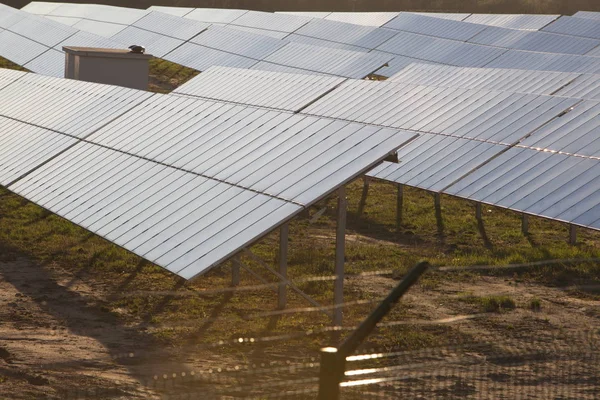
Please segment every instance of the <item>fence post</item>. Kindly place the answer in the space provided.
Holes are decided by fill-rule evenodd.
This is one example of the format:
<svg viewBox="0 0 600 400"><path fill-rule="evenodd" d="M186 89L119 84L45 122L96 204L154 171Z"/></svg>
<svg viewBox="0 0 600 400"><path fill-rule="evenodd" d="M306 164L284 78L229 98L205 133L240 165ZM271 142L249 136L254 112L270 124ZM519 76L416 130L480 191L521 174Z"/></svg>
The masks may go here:
<svg viewBox="0 0 600 400"><path fill-rule="evenodd" d="M353 353L372 331L378 322L388 314L392 307L410 288L429 267L428 262L420 262L408 272L404 278L380 304L338 348L332 347L328 347L321 349L321 360L319 382L319 389L318 400L339 400L340 396L340 384L344 377L346 358Z"/></svg>
<svg viewBox="0 0 600 400"><path fill-rule="evenodd" d="M577 243L577 226L572 224L569 224L569 244L572 245L576 245Z"/></svg>
<svg viewBox="0 0 600 400"><path fill-rule="evenodd" d="M328 347L320 349L321 359L319 381L319 387L318 400L339 400L340 396L340 384L343 378L345 367L345 357L340 357L340 355L335 347Z"/></svg>

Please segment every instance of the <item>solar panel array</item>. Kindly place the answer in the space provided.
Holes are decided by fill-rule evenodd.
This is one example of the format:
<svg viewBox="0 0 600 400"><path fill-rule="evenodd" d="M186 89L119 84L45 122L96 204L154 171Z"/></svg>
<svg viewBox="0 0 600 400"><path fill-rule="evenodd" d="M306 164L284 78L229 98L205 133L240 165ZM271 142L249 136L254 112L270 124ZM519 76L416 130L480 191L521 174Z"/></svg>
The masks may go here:
<svg viewBox="0 0 600 400"><path fill-rule="evenodd" d="M600 230L600 138L600 69L600 24L590 12L571 17L510 15L401 13L265 13L256 11L160 7L141 10L92 5L32 3L26 8L45 18L14 10L0 15L0 53L23 59L38 54L24 63L41 72L57 69L63 58L57 46L73 39L148 44L150 53L204 72L167 96L126 89L0 70L0 183L40 205L186 278L194 277L231 256L361 173L397 184L405 184ZM398 150L400 164L381 162L390 152ZM22 37L35 44L17 53L14 47ZM391 78L384 82L361 80L372 73ZM77 29L84 25L110 40ZM55 27L44 36L44 24Z"/></svg>
<svg viewBox="0 0 600 400"><path fill-rule="evenodd" d="M539 30L557 19L560 15L546 15L538 14L534 15L514 14L480 14L458 13L414 12L404 12L400 13L396 12L282 12L282 13L349 23L359 25L381 27L396 17L402 14L411 14L422 15L435 18L469 22L491 26L494 26L519 30ZM598 13L590 12L579 12L574 16L585 18L594 18L599 19ZM177 9L175 6L171 9Z"/></svg>
<svg viewBox="0 0 600 400"><path fill-rule="evenodd" d="M2 150L0 154L0 181L11 190L53 212L185 278L192 278L231 256L312 204L368 170L417 135L410 132L212 101L149 93L125 88L3 71L0 75L0 118Z"/></svg>
<svg viewBox="0 0 600 400"><path fill-rule="evenodd" d="M55 9L42 2L38 7L35 2L23 9L41 13L47 17L72 18L80 19L72 26L89 27L91 31L101 34L126 47L132 44L143 44L149 54L195 69L204 70L214 65L272 70L279 70L357 78L362 78L385 65L393 56L377 54L365 54L363 50L352 52L356 49L349 45L337 51L326 51L300 38L301 45L281 39L311 20L307 18L241 10L193 9L174 11L170 8L156 7L146 10L127 9L109 6L62 4ZM336 67L326 60L332 59L341 60ZM119 20L113 17L123 9L125 13ZM171 11L166 14L159 10ZM303 57L296 56L299 51Z"/></svg>
<svg viewBox="0 0 600 400"><path fill-rule="evenodd" d="M513 50L526 50L531 57L536 57L537 52L580 55L600 52L600 40L535 31L534 25L549 25L557 16L525 16L521 15L495 16L475 14L432 16L426 13L311 13L300 15L239 10L163 7L152 7L148 10L122 9L129 10L119 21L130 23L114 34L115 27L106 27L106 34L112 34L111 38L128 46L132 43L146 43L150 53L195 69L203 70L213 65L316 74L332 74L350 78L363 77L372 72L371 63L387 58L388 67L376 70L379 75L389 77L412 62L421 62L470 67L499 66L490 64L502 55L502 68L519 68L518 62L511 57ZM333 70L313 57L272 62L263 53L261 58L242 50L246 47L231 45L242 41L249 43L249 48L287 47L281 53L288 55L299 49L289 42L312 46L308 51L320 57L327 54L321 47L367 54L353 56L356 65L365 64L361 71ZM108 18L121 9L102 5L100 14L94 6L64 4L56 8L49 8L44 2L38 7L35 2L24 8L53 17L69 18L76 16L87 22L114 23ZM569 72L573 70L546 63L538 68ZM512 27L526 26L523 31L502 27L512 23ZM202 24L226 25L218 30L216 26L208 27ZM191 20L201 24L187 28ZM341 58L349 53L340 52L334 55ZM584 59L574 63L586 63Z"/></svg>
<svg viewBox="0 0 600 400"><path fill-rule="evenodd" d="M569 174L584 172L591 182L600 158L599 122L600 108L595 101L582 101L580 96L562 97L566 91L580 92L587 80L597 81L598 76L530 71L481 69L423 65L411 65L401 77L407 80L382 82L346 80L325 92L299 110L296 105L277 104L280 108L312 115L412 131L420 135L417 139L399 150L400 165L386 162L368 173L371 177L471 199L588 227L600 229L600 214L589 213L586 204L598 204L590 198L600 187L565 182ZM198 88L197 95L213 96L222 100L259 105L261 96L242 96L245 90L226 96L227 90L220 91L216 88L229 82L232 88L241 84L245 75L251 83L249 93L258 90L264 98L279 98L281 74L262 72L253 78L244 70L214 68L204 82L207 89L191 80L189 86ZM552 193L555 200L562 199L571 207L585 210L578 214L573 210L564 215L542 207L550 201L542 196L545 192ZM516 180L507 179L505 188L501 175L490 177L490 162L496 168L510 168ZM482 190L469 194L463 185L474 187L495 182L494 190ZM543 166L548 169L538 182L536 172ZM567 202L570 194L587 203ZM557 165L543 165L544 160L556 161ZM561 193L562 183L568 188L566 193ZM554 207L563 214L567 209ZM305 76L295 76L300 80L310 78ZM561 96L547 96L555 91ZM293 75L286 74L284 79L292 79ZM560 184L552 179L561 176ZM517 163L518 169L511 168L512 163ZM505 85L514 81L512 88ZM493 197L502 192L504 197ZM574 168L585 167L581 172Z"/></svg>
<svg viewBox="0 0 600 400"><path fill-rule="evenodd" d="M398 82L349 81L303 110L308 114L322 116L420 132L420 137L399 151L400 164L384 163L367 174L374 178L448 194L600 230L600 180L596 180L600 165L600 106L594 101L554 96L410 85Z"/></svg>

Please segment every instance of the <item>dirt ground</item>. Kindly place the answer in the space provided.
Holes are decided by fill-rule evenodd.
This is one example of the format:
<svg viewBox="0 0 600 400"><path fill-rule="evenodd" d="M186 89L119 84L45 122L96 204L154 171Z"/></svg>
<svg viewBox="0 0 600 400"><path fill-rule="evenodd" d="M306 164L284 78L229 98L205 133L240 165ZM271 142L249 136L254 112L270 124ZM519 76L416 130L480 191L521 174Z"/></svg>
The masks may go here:
<svg viewBox="0 0 600 400"><path fill-rule="evenodd" d="M594 399L600 394L598 357L589 359L591 345L589 333L600 328L600 303L595 296L584 297L580 292L523 283L505 277L481 277L473 282L447 282L435 288L417 287L403 301L414 319L434 320L463 315L473 316L452 328L462 339L471 338L474 343L488 343L484 347L466 344L460 352L441 349L426 353L410 352L394 360L396 364L408 365L410 369L390 369L385 375L395 379L378 385L378 398L387 391L411 393L407 398L516 398L514 388L519 387L519 398L553 398ZM91 287L80 279L64 271L40 266L25 259L0 263L0 399L40 399L87 398L110 399L160 398L166 391L158 387L156 381L176 370L177 380L192 376L194 370L206 369L207 365L228 366L226 358L212 359L205 354L189 352L177 355L175 350L161 346L152 336L132 323L128 326L106 308L102 287ZM460 300L466 296L486 296L491 294L510 296L518 306L514 309L496 313L483 313L479 306ZM370 276L349 279L346 290L380 294L398 283L389 277ZM503 358L507 354L534 356L516 363ZM527 306L534 297L540 300L541 309L533 311ZM361 391L367 398L372 386ZM347 399L357 390L346 390ZM540 392L542 382L546 392Z"/></svg>

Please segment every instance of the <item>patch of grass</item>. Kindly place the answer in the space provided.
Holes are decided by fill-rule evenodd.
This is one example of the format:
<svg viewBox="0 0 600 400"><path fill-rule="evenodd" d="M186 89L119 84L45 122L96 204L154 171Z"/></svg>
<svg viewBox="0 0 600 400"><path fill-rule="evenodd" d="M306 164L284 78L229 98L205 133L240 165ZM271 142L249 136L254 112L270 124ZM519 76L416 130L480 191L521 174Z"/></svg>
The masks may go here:
<svg viewBox="0 0 600 400"><path fill-rule="evenodd" d="M535 297L533 297L529 302L529 308L533 311L540 311L541 309L541 301L539 298Z"/></svg>
<svg viewBox="0 0 600 400"><path fill-rule="evenodd" d="M503 295L501 296L476 296L469 294L467 295L459 296L459 300L466 303L476 305L482 310L486 312L499 312L503 311L512 310L516 308L516 304L514 300L508 296Z"/></svg>
<svg viewBox="0 0 600 400"><path fill-rule="evenodd" d="M199 74L199 72L193 69L185 67L181 65L164 60L155 58L149 61L149 90L153 92L162 93L168 93Z"/></svg>
<svg viewBox="0 0 600 400"><path fill-rule="evenodd" d="M23 71L27 71L26 69L4 58L0 57L0 68L10 69Z"/></svg>

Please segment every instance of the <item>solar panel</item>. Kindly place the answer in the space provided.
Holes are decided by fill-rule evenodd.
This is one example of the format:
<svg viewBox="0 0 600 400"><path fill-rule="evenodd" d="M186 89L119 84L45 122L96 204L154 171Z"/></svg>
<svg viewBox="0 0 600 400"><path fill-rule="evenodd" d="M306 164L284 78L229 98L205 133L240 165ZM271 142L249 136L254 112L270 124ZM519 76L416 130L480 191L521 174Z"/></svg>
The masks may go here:
<svg viewBox="0 0 600 400"><path fill-rule="evenodd" d="M550 122L536 131L529 137L523 140L520 145L548 151L566 153L583 157L591 157L600 158L600 107L597 102L586 101L576 106L572 111Z"/></svg>
<svg viewBox="0 0 600 400"><path fill-rule="evenodd" d="M367 176L391 182L397 182L435 192L439 192L490 159L507 150L508 146L452 137L429 134L421 134L417 139L400 149L398 153L399 163L392 163L386 162L368 173Z"/></svg>
<svg viewBox="0 0 600 400"><path fill-rule="evenodd" d="M593 99L600 100L600 76L593 74L584 74L579 76L553 94L560 96L572 97L586 99Z"/></svg>
<svg viewBox="0 0 600 400"><path fill-rule="evenodd" d="M171 37L186 41L192 38L208 28L209 24L174 16L156 11L153 11L144 16L133 24L135 27L158 33L162 35Z"/></svg>
<svg viewBox="0 0 600 400"><path fill-rule="evenodd" d="M509 50L497 58L491 61L484 66L494 68L524 69L550 71L589 73L600 73L600 66L595 57L586 56L528 52L516 50Z"/></svg>
<svg viewBox="0 0 600 400"><path fill-rule="evenodd" d="M303 17L292 15L270 13L254 11L247 11L231 22L231 24L241 26L281 32L291 33L297 30L311 20L311 18Z"/></svg>
<svg viewBox="0 0 600 400"><path fill-rule="evenodd" d="M557 19L560 15L547 15L537 14L533 15L517 14L472 14L463 20L463 21L487 25L520 30L539 30L553 21Z"/></svg>
<svg viewBox="0 0 600 400"><path fill-rule="evenodd" d="M598 229L598 213L597 194L600 189L598 175L600 164L598 160L594 160L521 148L512 148L446 190L448 193L487 203L509 208L532 214Z"/></svg>
<svg viewBox="0 0 600 400"><path fill-rule="evenodd" d="M0 68L0 89L1 89L15 81L26 75L26 72L14 70L10 69Z"/></svg>
<svg viewBox="0 0 600 400"><path fill-rule="evenodd" d="M338 49L317 47L295 43L290 43L267 57L263 61L290 67L309 70L332 75L353 78L363 78L376 71L393 58L393 56L387 56L376 54L366 54Z"/></svg>
<svg viewBox="0 0 600 400"><path fill-rule="evenodd" d="M37 127L11 119L0 116L0 158L0 184L6 186L35 168L46 161L75 144L77 140L43 128Z"/></svg>
<svg viewBox="0 0 600 400"><path fill-rule="evenodd" d="M48 49L46 46L6 30L0 32L0 56L22 66L43 53Z"/></svg>
<svg viewBox="0 0 600 400"><path fill-rule="evenodd" d="M399 32L396 36L386 42L377 48L377 50L424 61L456 66L475 67L481 67L486 66L491 62L509 50L498 48L484 46L410 33L404 32Z"/></svg>
<svg viewBox="0 0 600 400"><path fill-rule="evenodd" d="M552 32L572 36L578 36L597 39L600 39L600 23L595 20L584 18L578 18L566 16L561 16L560 18L543 28L542 30L548 32Z"/></svg>
<svg viewBox="0 0 600 400"><path fill-rule="evenodd" d="M25 68L36 73L53 77L64 77L65 73L65 54L61 51L54 49L48 49L43 53L24 65Z"/></svg>
<svg viewBox="0 0 600 400"><path fill-rule="evenodd" d="M13 25L26 18L29 14L20 11L13 8L0 3L0 28L7 29Z"/></svg>
<svg viewBox="0 0 600 400"><path fill-rule="evenodd" d="M335 21L353 24L366 26L381 27L394 18L400 13L396 12L334 12L324 17L327 20Z"/></svg>
<svg viewBox="0 0 600 400"><path fill-rule="evenodd" d="M524 31L520 31L493 27L489 27L484 30L469 40L470 43L532 51L583 55L600 45L600 41L596 40L542 32Z"/></svg>
<svg viewBox="0 0 600 400"><path fill-rule="evenodd" d="M213 26L204 32L191 40L194 43L217 50L251 58L257 60L261 60L287 44L287 42L259 35L244 33L227 27Z"/></svg>
<svg viewBox="0 0 600 400"><path fill-rule="evenodd" d="M338 89L320 99L302 111L308 114L391 127L479 140L494 143L513 144L533 131L578 103L580 99L572 99L502 92L476 91L465 89L431 87L401 84L393 82L373 82L356 80L343 83Z"/></svg>
<svg viewBox="0 0 600 400"><path fill-rule="evenodd" d="M59 156L10 188L14 191L47 209L109 239L119 245L185 278L190 279L230 256L255 238L263 235L302 210L301 206L189 173L90 144L83 143ZM156 212L149 216L145 213L150 207ZM40 191L40 182L43 178L44 184ZM142 232L140 227L148 227Z"/></svg>
<svg viewBox="0 0 600 400"><path fill-rule="evenodd" d="M577 11L573 16L573 17L580 18L584 18L596 20L600 20L600 12L594 11Z"/></svg>
<svg viewBox="0 0 600 400"><path fill-rule="evenodd" d="M243 68L249 68L257 63L257 60L226 52L195 44L190 42L187 42L182 45L170 53L165 57L170 61L201 71L203 71L213 66L225 66Z"/></svg>
<svg viewBox="0 0 600 400"><path fill-rule="evenodd" d="M560 94L560 90L565 86L570 87L573 81L580 77L580 74L572 73L551 72L507 69L479 68L456 67L440 65L424 64L411 64L390 78L389 81L394 81L414 84L447 87L456 87L479 90L489 90L528 93L552 95L556 94L570 97L587 98L579 95Z"/></svg>
<svg viewBox="0 0 600 400"><path fill-rule="evenodd" d="M344 78L310 75L302 75L219 67L213 67L176 89L173 93L182 94L223 101L297 112L327 93L343 82Z"/></svg>
<svg viewBox="0 0 600 400"><path fill-rule="evenodd" d="M3 89L0 98L0 115L71 135L82 138L123 113L128 108L150 97L151 93L121 87L96 84L73 80L60 79L33 74L28 74Z"/></svg>
<svg viewBox="0 0 600 400"><path fill-rule="evenodd" d="M309 22L294 32L295 35L300 35L361 47L368 49L374 49L393 37L396 33L392 31L378 28L354 25L340 22L317 19L314 19Z"/></svg>
<svg viewBox="0 0 600 400"><path fill-rule="evenodd" d="M284 36L286 41L304 44L315 46L323 47L327 47L348 50L367 53L371 50L365 48L337 42L300 35L294 34Z"/></svg>
<svg viewBox="0 0 600 400"><path fill-rule="evenodd" d="M31 15L10 26L10 31L49 47L53 47L73 35L78 32L77 29L52 21L42 17Z"/></svg>
<svg viewBox="0 0 600 400"><path fill-rule="evenodd" d="M402 13L383 26L385 28L407 32L422 34L432 36L449 39L464 41L468 40L487 27L483 25L473 24L464 22L438 18L415 14L407 13Z"/></svg>

